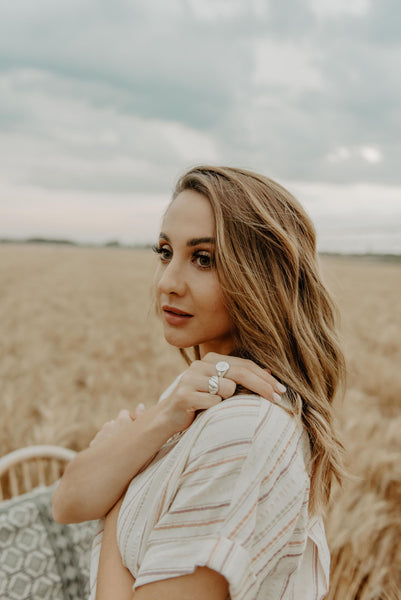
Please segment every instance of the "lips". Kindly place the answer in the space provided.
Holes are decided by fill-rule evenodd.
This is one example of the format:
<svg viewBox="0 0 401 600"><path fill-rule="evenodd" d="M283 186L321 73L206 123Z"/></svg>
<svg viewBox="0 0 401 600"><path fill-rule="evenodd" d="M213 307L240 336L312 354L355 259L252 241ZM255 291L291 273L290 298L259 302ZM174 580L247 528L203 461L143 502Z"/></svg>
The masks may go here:
<svg viewBox="0 0 401 600"><path fill-rule="evenodd" d="M194 316L190 314L175 307L170 306L166 305L163 305L162 308L163 311L169 313L180 316L190 317Z"/></svg>
<svg viewBox="0 0 401 600"><path fill-rule="evenodd" d="M194 316L182 310L172 306L164 305L162 309L166 322L172 325L183 325L189 321L192 317Z"/></svg>

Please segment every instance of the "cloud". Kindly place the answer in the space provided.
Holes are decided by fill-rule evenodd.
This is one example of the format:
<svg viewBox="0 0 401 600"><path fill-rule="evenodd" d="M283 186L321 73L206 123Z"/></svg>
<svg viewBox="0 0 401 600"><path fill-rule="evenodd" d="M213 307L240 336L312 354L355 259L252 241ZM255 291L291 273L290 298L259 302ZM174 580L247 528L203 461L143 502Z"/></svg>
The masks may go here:
<svg viewBox="0 0 401 600"><path fill-rule="evenodd" d="M154 0L142 5L116 0L111 10L106 3L92 1L54 5L41 1L33 14L29 3L16 0L21 12L9 11L2 15L0 47L4 68L31 68L52 73L83 84L82 89L94 101L88 81L110 89L109 95L103 93L103 101L113 102L119 110L154 118L176 120L200 128L208 127L219 120L230 100L234 76L247 67L247 56L237 39L221 35L221 28L212 28L195 14L185 2L164 2Z"/></svg>
<svg viewBox="0 0 401 600"><path fill-rule="evenodd" d="M284 3L261 0L151 0L146 2L82 0L59 4L49 0L13 0L0 8L0 179L4 182L0 203L7 202L6 189L15 198L33 189L57 196L74 192L90 207L89 197L136 197L168 196L176 176L188 166L201 162L233 164L252 168L283 181L345 187L360 185L397 189L401 184L399 157L401 153L400 116L401 80L398 73L401 60L401 41L396 23L401 10L398 0L381 3L370 0L288 0Z"/></svg>
<svg viewBox="0 0 401 600"><path fill-rule="evenodd" d="M346 146L341 146L336 148L328 154L327 158L329 162L334 163L339 163L353 159L355 156L360 157L370 164L376 164L382 161L383 157L381 151L377 147L369 146L365 146L353 148L345 147Z"/></svg>
<svg viewBox="0 0 401 600"><path fill-rule="evenodd" d="M301 202L311 217L317 230L318 248L322 251L336 251L354 253L364 253L368 252L401 254L401 186L389 186L366 184L345 184L335 185L319 182L310 183L300 182L289 182L288 187Z"/></svg>
<svg viewBox="0 0 401 600"><path fill-rule="evenodd" d="M252 76L252 83L255 88L270 90L277 88L289 89L292 93L309 90L321 90L324 86L324 78L314 63L314 48L287 41L281 43L267 39L257 39L254 45L254 64Z"/></svg>
<svg viewBox="0 0 401 600"><path fill-rule="evenodd" d="M358 17L366 15L369 9L370 1L368 0L336 0L336 2L332 2L331 0L308 0L308 4L314 13L318 18L329 19L334 17L337 18L346 15L350 15Z"/></svg>
<svg viewBox="0 0 401 600"><path fill-rule="evenodd" d="M130 194L82 192L66 190L47 190L30 185L16 187L0 179L0 197L8 200L0 202L0 238L20 238L37 237L70 239L78 242L101 243L114 240L129 244L149 243L155 241L162 214L168 204L169 198L167 194L134 193Z"/></svg>
<svg viewBox="0 0 401 600"><path fill-rule="evenodd" d="M0 202L0 237L24 238L32 236L69 239L82 242L103 243L114 239L127 244L140 243L151 243L156 239L162 215L169 202L169 194L155 193L143 193L121 194L117 193L61 190L44 190L39 187L26 185L16 187L0 179L0 198L7 198L7 202ZM392 252L401 254L401 187L359 184L355 185L333 185L321 182L308 183L284 180L285 185L301 202L311 217L317 231L318 248L322 251L363 252Z"/></svg>
<svg viewBox="0 0 401 600"><path fill-rule="evenodd" d="M223 160L245 160L251 155L279 176L310 179L317 171L327 181L399 181L400 175L393 158L400 152L400 141L394 130L401 91L398 74L401 57L401 44L370 44L371 23L378 21L379 28L386 28L389 19L376 4L361 0L334 3L310 1L290 0L284 4L266 2L178 0L167 3L157 0L141 4L118 0L112 6L92 0L55 5L48 0L38 0L34 7L26 0L17 1L2 8L0 47L4 72L34 71L54 80L48 91L56 103L68 98L74 103L86 103L88 110L108 109L126 118L179 124L219 140ZM335 147L362 146L381 148L380 167L372 171L365 161L356 160L349 169L339 170L327 158ZM15 108L9 106L3 113L1 124L5 129L16 123ZM20 122L36 120L35 107L27 101ZM29 94L27 81L25 89L19 88L18 94ZM31 80L32 91L38 92L38 85ZM188 155L190 163L196 161L197 156ZM41 120L42 132L47 125Z"/></svg>
<svg viewBox="0 0 401 600"><path fill-rule="evenodd" d="M119 112L110 107L94 106L79 98L79 85L71 82L72 95L64 95L65 80L51 74L31 71L8 72L0 78L0 92L3 104L14 113L15 124L13 128L5 128L0 143L0 153L3 169L10 181L36 185L46 188L54 188L111 192L159 191L168 189L178 169L188 161L188 157L196 161L219 161L219 155L216 143L212 135L177 122L146 118L135 114Z"/></svg>

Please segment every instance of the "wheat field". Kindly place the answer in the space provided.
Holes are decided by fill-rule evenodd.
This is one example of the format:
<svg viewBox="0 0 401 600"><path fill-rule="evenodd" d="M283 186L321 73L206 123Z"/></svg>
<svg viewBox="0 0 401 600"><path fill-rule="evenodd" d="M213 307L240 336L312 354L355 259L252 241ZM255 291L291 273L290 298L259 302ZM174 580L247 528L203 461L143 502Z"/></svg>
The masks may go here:
<svg viewBox="0 0 401 600"><path fill-rule="evenodd" d="M122 407L132 408L140 401L149 406L184 365L178 352L165 343L150 300L154 259L150 251L115 248L83 248L53 245L1 245L0 250L0 407L0 456L23 445L45 443L62 445L78 450L86 446L104 422L114 417ZM326 526L332 557L332 573L329 600L400 600L401 594L401 263L358 259L323 257L322 262L324 276L339 305L342 319L342 332L348 367L348 383L345 399L337 404L337 420L346 449L346 458L350 476L342 490L336 490L328 510Z"/></svg>

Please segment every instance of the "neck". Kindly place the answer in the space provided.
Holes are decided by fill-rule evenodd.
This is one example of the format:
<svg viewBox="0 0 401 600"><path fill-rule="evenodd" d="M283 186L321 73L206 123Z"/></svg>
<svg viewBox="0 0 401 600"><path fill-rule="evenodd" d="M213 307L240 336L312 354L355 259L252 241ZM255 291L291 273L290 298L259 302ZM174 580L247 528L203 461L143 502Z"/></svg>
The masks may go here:
<svg viewBox="0 0 401 600"><path fill-rule="evenodd" d="M223 355L229 355L234 349L234 345L232 339L228 339L217 343L206 343L199 346L200 353L200 357L203 358L206 354L211 352Z"/></svg>

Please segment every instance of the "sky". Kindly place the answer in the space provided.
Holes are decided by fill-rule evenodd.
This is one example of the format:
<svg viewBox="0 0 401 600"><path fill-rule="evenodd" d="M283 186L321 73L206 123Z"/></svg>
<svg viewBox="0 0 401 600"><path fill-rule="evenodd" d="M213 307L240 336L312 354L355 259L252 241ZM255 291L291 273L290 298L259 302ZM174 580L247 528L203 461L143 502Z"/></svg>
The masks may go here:
<svg viewBox="0 0 401 600"><path fill-rule="evenodd" d="M52 237L92 243L116 240L124 244L154 242L176 178L190 167L200 163L238 166L252 169L281 182L302 202L316 225L320 251L401 253L401 3L397 0L135 0L34 0L0 0L0 238Z"/></svg>

